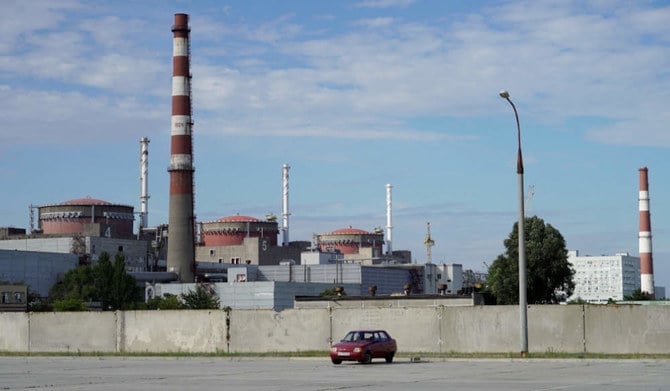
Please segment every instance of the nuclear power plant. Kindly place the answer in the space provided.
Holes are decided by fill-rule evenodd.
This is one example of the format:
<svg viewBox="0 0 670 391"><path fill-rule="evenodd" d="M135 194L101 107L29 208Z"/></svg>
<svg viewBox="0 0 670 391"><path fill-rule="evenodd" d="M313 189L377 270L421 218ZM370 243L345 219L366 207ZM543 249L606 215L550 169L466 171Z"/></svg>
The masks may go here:
<svg viewBox="0 0 670 391"><path fill-rule="evenodd" d="M169 181L169 220L167 224L149 225L149 138L140 138L139 170L140 174L138 228L134 232L135 207L88 197L40 206L30 205L30 230L0 227L0 262L0 272L6 279L24 282L41 296L46 296L49 288L68 270L79 265L96 263L101 252L124 255L127 269L145 289L146 297L184 293L199 283L210 283L221 299L221 305L233 308L292 308L294 296L316 295L335 286L341 287L352 295L432 294L457 295L469 286L483 282L469 279L460 264L449 265L432 263L418 264L413 262L411 251L393 249L392 184L386 183L386 225L368 230L350 226L316 234L309 240L290 240L289 221L289 163L281 166L281 220L271 213L263 217L242 215L231 211L213 221L196 221L190 57L190 27L188 14L176 13L171 30L173 46L172 61ZM603 289L595 289L599 283L592 273L602 276L605 267L611 278L609 297L621 298L638 288L653 296L655 292L653 271L647 167L639 168L639 259L622 252L611 259L587 259L579 278L577 292L595 302L601 301ZM576 250L570 256L575 265L582 265ZM16 251L26 252L25 260L16 261ZM37 211L37 227L33 227L34 211Z"/></svg>

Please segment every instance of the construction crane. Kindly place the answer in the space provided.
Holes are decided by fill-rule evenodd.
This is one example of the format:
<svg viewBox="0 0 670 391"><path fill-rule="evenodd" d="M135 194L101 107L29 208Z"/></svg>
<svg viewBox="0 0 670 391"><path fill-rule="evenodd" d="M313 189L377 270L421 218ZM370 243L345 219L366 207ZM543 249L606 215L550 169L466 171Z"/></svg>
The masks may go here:
<svg viewBox="0 0 670 391"><path fill-rule="evenodd" d="M424 243L426 246L427 258L427 262L428 264L432 263L432 247L433 247L435 243L433 239L431 238L430 227L430 222L427 222L427 232L426 237L424 241Z"/></svg>

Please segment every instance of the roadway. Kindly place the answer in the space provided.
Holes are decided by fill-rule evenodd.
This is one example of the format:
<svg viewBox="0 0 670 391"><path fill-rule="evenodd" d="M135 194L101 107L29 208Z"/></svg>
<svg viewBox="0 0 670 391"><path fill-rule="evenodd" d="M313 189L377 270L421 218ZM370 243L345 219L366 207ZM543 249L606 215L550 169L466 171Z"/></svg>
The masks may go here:
<svg viewBox="0 0 670 391"><path fill-rule="evenodd" d="M338 366L331 364L328 358L257 358L203 357L124 357L112 356L90 357L0 357L0 390L24 390L28 389L113 391L120 390L206 390L217 389L238 390L382 390L386 391L427 390L598 390L670 390L670 360L516 359L435 359L413 362L407 358L398 358L391 364L376 360L371 364L344 363Z"/></svg>

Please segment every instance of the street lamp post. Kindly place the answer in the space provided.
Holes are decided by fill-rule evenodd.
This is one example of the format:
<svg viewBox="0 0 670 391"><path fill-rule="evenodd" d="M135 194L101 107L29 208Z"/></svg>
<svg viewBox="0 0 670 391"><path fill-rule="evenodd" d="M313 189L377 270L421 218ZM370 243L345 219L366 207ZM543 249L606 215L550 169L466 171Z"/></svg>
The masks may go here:
<svg viewBox="0 0 670 391"><path fill-rule="evenodd" d="M524 357L528 351L527 309L526 255L525 246L524 215L524 180L523 176L524 172L522 159L521 138L521 133L518 113L514 104L510 99L509 91L503 90L498 94L503 98L508 101L512 107L515 115L517 127L518 152L517 159L518 190L519 194L518 200L519 206L518 235L518 253L519 287L520 332L521 350L521 356Z"/></svg>

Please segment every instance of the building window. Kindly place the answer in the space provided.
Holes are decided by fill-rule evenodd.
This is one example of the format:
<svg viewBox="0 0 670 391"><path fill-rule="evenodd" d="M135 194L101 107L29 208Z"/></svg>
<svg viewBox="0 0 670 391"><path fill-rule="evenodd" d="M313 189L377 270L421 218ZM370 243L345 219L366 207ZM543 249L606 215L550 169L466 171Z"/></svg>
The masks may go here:
<svg viewBox="0 0 670 391"><path fill-rule="evenodd" d="M14 303L23 303L23 293L21 292L14 292Z"/></svg>
<svg viewBox="0 0 670 391"><path fill-rule="evenodd" d="M222 263L223 259L221 258L219 258L218 261L218 263Z"/></svg>
<svg viewBox="0 0 670 391"><path fill-rule="evenodd" d="M215 254L215 250L214 249L210 249L209 251L209 255L212 256L216 255Z"/></svg>
<svg viewBox="0 0 670 391"><path fill-rule="evenodd" d="M1 301L2 299L2 304L6 304L10 303L10 293L8 292L2 292Z"/></svg>

